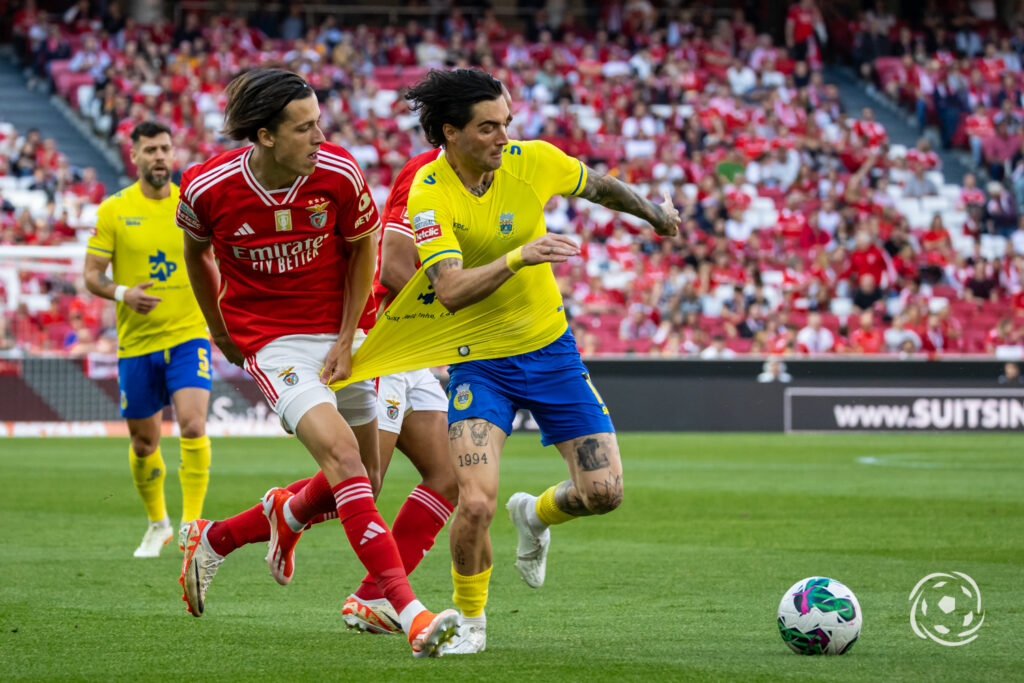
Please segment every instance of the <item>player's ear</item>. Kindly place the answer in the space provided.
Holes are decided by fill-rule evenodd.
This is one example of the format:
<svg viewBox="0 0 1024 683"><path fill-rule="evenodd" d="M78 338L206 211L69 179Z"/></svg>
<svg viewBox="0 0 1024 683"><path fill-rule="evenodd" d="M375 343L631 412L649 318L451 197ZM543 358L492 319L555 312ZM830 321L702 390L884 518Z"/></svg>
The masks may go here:
<svg viewBox="0 0 1024 683"><path fill-rule="evenodd" d="M442 131L447 144L448 143L452 142L455 138L459 130L453 125L449 123L445 123L443 126Z"/></svg>
<svg viewBox="0 0 1024 683"><path fill-rule="evenodd" d="M266 127L258 128L257 135L257 139L260 144L266 147L274 147L275 138L274 134Z"/></svg>

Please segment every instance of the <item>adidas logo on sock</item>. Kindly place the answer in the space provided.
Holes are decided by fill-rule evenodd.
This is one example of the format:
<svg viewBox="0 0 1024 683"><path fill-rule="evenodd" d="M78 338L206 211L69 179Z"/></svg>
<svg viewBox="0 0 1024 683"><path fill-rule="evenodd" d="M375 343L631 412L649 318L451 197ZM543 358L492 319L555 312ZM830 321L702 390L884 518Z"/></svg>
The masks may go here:
<svg viewBox="0 0 1024 683"><path fill-rule="evenodd" d="M234 236L239 236L250 235L254 234L254 231L248 223L244 223L236 232L235 230Z"/></svg>
<svg viewBox="0 0 1024 683"><path fill-rule="evenodd" d="M363 545L376 537L380 534L386 532L386 529L375 522L371 521L365 531L361 540L360 545Z"/></svg>

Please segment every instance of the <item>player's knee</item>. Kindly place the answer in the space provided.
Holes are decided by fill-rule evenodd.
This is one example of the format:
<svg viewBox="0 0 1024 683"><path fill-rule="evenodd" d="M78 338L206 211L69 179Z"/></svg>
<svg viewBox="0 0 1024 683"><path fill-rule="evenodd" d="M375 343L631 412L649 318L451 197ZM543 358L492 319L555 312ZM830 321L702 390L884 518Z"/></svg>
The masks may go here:
<svg viewBox="0 0 1024 683"><path fill-rule="evenodd" d="M205 433L205 420L197 418L186 419L179 422L180 431L181 437L192 439L203 437Z"/></svg>
<svg viewBox="0 0 1024 683"><path fill-rule="evenodd" d="M358 447L350 443L342 442L333 444L322 452L317 459L325 473L329 475L332 473L343 479L359 476L367 476L367 472L361 460Z"/></svg>
<svg viewBox="0 0 1024 683"><path fill-rule="evenodd" d="M426 487L438 494L453 505L457 505L459 495L457 482L449 467L443 470L435 471L431 471L424 474L422 484Z"/></svg>
<svg viewBox="0 0 1024 683"><path fill-rule="evenodd" d="M137 457L145 457L151 455L157 449L159 442L159 437L154 438L150 435L141 434L131 435L131 444L132 450Z"/></svg>
<svg viewBox="0 0 1024 683"><path fill-rule="evenodd" d="M459 514L462 519L476 526L486 527L490 525L495 513L496 504L495 500L479 492L463 492L459 502Z"/></svg>

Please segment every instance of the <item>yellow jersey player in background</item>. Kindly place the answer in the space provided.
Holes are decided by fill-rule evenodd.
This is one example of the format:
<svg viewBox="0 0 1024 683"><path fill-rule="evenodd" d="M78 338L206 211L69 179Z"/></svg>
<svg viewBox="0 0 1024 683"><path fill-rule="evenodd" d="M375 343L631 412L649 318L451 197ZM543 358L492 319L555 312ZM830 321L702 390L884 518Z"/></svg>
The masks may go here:
<svg viewBox="0 0 1024 683"><path fill-rule="evenodd" d="M476 326L498 331L516 349L513 356L453 363L449 370L449 447L459 489L459 504L450 528L454 601L463 613L457 638L445 653L468 654L486 649L485 607L492 564L489 529L497 504L500 455L518 408L529 408L540 427L543 445L556 445L568 467L569 478L537 496L514 493L506 506L519 535L516 566L527 584L537 588L544 582L550 525L614 510L622 500L622 465L611 419L582 362L565 317L562 300L550 263L563 262L580 252L571 238L547 233L542 209L553 195L578 196L614 210L625 211L648 221L660 235L676 235L681 218L669 198L656 205L614 178L596 172L544 141L510 141L506 132L512 119L500 82L480 70L434 71L406 93L430 144L446 147L443 156L421 168L413 182L407 206L422 266L439 301L448 311L474 319ZM468 344L459 352L466 356L473 352Z"/></svg>
<svg viewBox="0 0 1024 683"><path fill-rule="evenodd" d="M132 132L131 158L138 168L139 181L106 199L99 208L96 230L88 243L84 275L89 292L117 302L120 408L130 430L130 469L150 523L134 557L156 557L173 536L164 496L165 465L160 451L161 415L164 407L172 402L181 433L179 471L183 500L182 523L200 518L209 478L211 447L205 429L211 384L210 344L201 312L193 294L184 265L182 236L174 221L180 193L170 179L173 159L170 130L165 124L149 121L138 124ZM113 263L113 280L106 275L107 266Z"/></svg>

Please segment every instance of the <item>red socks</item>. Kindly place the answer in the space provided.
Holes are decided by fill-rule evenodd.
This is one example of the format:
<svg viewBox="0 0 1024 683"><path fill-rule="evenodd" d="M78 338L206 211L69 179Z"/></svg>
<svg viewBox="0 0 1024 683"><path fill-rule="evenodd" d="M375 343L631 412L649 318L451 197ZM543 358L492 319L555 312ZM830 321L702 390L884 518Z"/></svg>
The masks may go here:
<svg viewBox="0 0 1024 683"><path fill-rule="evenodd" d="M415 598L407 578L395 540L376 508L369 479L365 476L349 478L332 488L339 517L351 544L360 560L367 569L370 575L396 611L400 614Z"/></svg>
<svg viewBox="0 0 1024 683"><path fill-rule="evenodd" d="M287 504L296 521L302 524L308 524L318 515L322 513L334 512L337 508L331 488L322 471L318 471L301 490L289 488L297 493Z"/></svg>
<svg viewBox="0 0 1024 683"><path fill-rule="evenodd" d="M214 522L207 532L207 538L213 550L221 556L225 556L244 545L252 543L267 542L270 536L269 524L264 516L262 502L237 515L221 521ZM311 479L307 478L291 483L286 489L297 493L302 490Z"/></svg>
<svg viewBox="0 0 1024 683"><path fill-rule="evenodd" d="M294 482L286 488L297 495L291 499L290 507L297 520L315 524L339 516L355 551L369 572L356 592L356 596L367 601L387 596L393 607L400 612L414 597L406 578L419 564L452 513L454 507L439 494L422 485L414 489L396 516L393 533L389 532L374 503L368 477L355 477L341 483L332 491L321 471L315 477ZM225 556L243 545L269 541L270 531L260 503L244 512L211 525L206 535L211 547L220 556Z"/></svg>
<svg viewBox="0 0 1024 683"><path fill-rule="evenodd" d="M412 492L396 516L392 529L392 533L400 554L406 574L410 574L433 545L436 536L445 525L453 510L453 506L441 495L420 484ZM363 600L379 599L385 596L371 576L367 575L354 595Z"/></svg>

